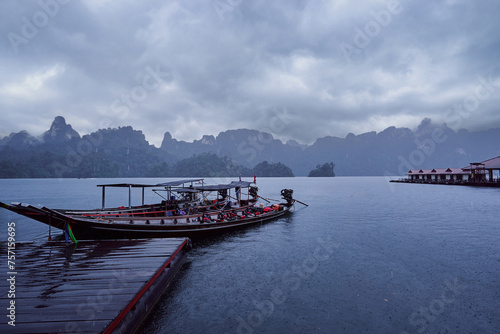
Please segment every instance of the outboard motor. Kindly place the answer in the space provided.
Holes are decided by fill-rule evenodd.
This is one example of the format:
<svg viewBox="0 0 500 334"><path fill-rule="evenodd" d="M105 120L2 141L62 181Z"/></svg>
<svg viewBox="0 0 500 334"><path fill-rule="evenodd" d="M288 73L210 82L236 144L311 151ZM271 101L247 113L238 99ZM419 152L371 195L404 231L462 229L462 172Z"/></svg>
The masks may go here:
<svg viewBox="0 0 500 334"><path fill-rule="evenodd" d="M251 196L255 199L257 198L258 194L258 188L253 186L250 186L249 188L249 192L250 196Z"/></svg>
<svg viewBox="0 0 500 334"><path fill-rule="evenodd" d="M286 200L288 206L290 206L294 203L293 194L293 190L291 189L282 189L281 191L281 195L284 200Z"/></svg>

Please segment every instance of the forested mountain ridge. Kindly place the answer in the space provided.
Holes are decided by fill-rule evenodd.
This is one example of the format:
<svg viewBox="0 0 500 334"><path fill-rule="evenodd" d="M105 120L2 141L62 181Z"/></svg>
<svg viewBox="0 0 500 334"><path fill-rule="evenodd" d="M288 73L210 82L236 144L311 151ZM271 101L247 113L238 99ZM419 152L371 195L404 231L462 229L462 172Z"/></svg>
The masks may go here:
<svg viewBox="0 0 500 334"><path fill-rule="evenodd" d="M36 139L24 130L0 139L0 177L124 177L147 176L172 176L181 172L176 165L180 161L205 154L216 156L239 166L242 172L246 173L264 161L284 173L288 173L279 163L289 168L295 176L306 176L312 170L328 161L335 163L335 175L340 176L403 175L408 169L425 168L463 167L474 161L480 161L500 155L500 128L481 132L455 131L444 125L436 125L426 118L417 129L390 127L380 132L370 132L358 135L349 134L344 138L330 136L319 138L311 145L302 145L292 140L284 143L271 134L249 129L228 130L220 133L216 136L200 134L201 139L190 142L175 140L167 131L160 147L149 144L142 132L129 126L116 128L101 129L81 137L62 117L57 116L49 130Z"/></svg>

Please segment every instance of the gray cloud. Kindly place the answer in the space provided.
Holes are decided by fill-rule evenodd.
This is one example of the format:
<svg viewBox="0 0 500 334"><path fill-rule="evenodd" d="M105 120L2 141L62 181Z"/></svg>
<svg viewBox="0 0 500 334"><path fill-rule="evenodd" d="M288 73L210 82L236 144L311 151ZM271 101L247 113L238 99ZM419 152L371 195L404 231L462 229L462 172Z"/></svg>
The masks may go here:
<svg viewBox="0 0 500 334"><path fill-rule="evenodd" d="M130 125L144 132L148 140L158 146L167 130L177 139L189 140L200 139L203 134L216 134L227 129L246 128L267 131L284 140L294 139L307 144L325 135L344 136L350 132L380 131L391 125L415 128L424 117L475 131L500 126L497 108L500 96L498 15L500 3L458 0L417 2L413 1L279 1L219 0L206 2L192 1L84 1L42 0L38 2L28 1L5 2L0 5L0 48L0 110L2 114L0 137L25 129L36 136L47 130L55 115L62 115L82 135L101 127ZM450 112L454 105L474 101L478 102L460 114Z"/></svg>

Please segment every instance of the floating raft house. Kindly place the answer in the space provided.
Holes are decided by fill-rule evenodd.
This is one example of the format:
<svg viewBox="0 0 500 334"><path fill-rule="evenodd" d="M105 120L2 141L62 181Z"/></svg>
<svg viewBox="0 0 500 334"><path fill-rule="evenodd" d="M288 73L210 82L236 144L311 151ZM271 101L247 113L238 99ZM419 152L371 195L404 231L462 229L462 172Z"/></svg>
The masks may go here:
<svg viewBox="0 0 500 334"><path fill-rule="evenodd" d="M402 178L398 180L391 180L391 182L408 183L416 183L439 184L456 185L475 186L500 187L500 156L480 162L472 162L467 166L460 168L445 168L423 169L413 169L406 172L407 178Z"/></svg>

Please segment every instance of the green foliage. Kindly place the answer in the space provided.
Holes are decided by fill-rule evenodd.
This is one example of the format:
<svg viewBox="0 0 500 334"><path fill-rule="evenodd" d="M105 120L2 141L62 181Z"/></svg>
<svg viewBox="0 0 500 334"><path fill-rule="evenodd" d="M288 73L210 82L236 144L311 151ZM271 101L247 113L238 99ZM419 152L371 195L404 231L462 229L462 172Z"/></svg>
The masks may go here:
<svg viewBox="0 0 500 334"><path fill-rule="evenodd" d="M48 152L34 152L31 154L26 154L27 152L23 151L17 156L9 160L0 161L0 178L41 178L52 177L51 172L45 167L57 157L55 154Z"/></svg>
<svg viewBox="0 0 500 334"><path fill-rule="evenodd" d="M167 177L171 176L171 169L169 165L165 162L162 162L155 165L153 165L153 167L148 170L145 176L148 177Z"/></svg>
<svg viewBox="0 0 500 334"><path fill-rule="evenodd" d="M45 150L41 150L40 147L25 151L6 148L0 152L0 178L83 178L122 177L232 177L239 176L250 177L254 175L261 176L284 176L293 177L294 175L291 169L283 164L277 163L270 164L266 161L258 164L252 169L239 165L227 157L220 157L215 154L205 153L195 155L172 164L160 160L158 155L152 154L147 145L128 144L126 140L120 141L119 131L113 130L102 130L105 136L111 136L116 145L113 149L110 145L98 145L92 149L84 150L78 145L66 145L64 153Z"/></svg>
<svg viewBox="0 0 500 334"><path fill-rule="evenodd" d="M204 153L197 155L193 155L192 157L181 160L176 163L174 169L173 176L180 177L191 177L195 176L200 177L217 177L236 176L246 174L248 174L248 170L244 167L240 166L227 157L220 157L214 154Z"/></svg>
<svg viewBox="0 0 500 334"><path fill-rule="evenodd" d="M316 169L310 171L308 175L308 177L334 177L335 175L334 169L335 165L333 162L327 163L329 162L326 162L322 165L318 165L317 164Z"/></svg>
<svg viewBox="0 0 500 334"><path fill-rule="evenodd" d="M266 161L263 161L255 166L253 169L256 176L267 177L295 177L291 169L285 165L279 162L270 164Z"/></svg>

